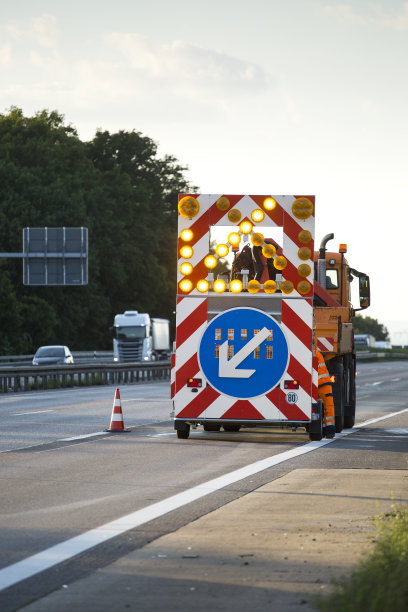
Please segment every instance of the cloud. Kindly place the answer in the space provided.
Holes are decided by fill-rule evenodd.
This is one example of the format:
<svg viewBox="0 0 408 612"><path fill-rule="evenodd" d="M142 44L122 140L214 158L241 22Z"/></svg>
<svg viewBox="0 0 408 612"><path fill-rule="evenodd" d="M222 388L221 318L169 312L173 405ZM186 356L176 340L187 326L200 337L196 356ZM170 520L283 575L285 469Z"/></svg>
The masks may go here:
<svg viewBox="0 0 408 612"><path fill-rule="evenodd" d="M12 60L11 47L12 46L8 43L4 43L0 48L0 66L2 67L6 67L10 65Z"/></svg>
<svg viewBox="0 0 408 612"><path fill-rule="evenodd" d="M26 24L22 22L11 22L3 28L10 37L12 41L21 41L33 43L43 48L51 49L56 47L59 36L59 29L57 26L57 21L55 15L44 14L40 16L32 19Z"/></svg>
<svg viewBox="0 0 408 612"><path fill-rule="evenodd" d="M209 92L213 89L214 97L221 91L236 91L252 93L268 89L273 85L273 80L261 67L256 64L244 61L224 53L195 46L177 40L168 45L153 44L144 37L138 34L112 33L107 38L125 57L134 71L150 81L161 80L174 83L175 87L182 85L186 88L205 90Z"/></svg>
<svg viewBox="0 0 408 612"><path fill-rule="evenodd" d="M328 16L340 21L346 22L355 25L374 25L393 30L404 31L408 29L408 2L404 2L399 11L389 11L382 9L378 6L371 6L368 12L359 12L350 4L340 3L323 6L323 12Z"/></svg>

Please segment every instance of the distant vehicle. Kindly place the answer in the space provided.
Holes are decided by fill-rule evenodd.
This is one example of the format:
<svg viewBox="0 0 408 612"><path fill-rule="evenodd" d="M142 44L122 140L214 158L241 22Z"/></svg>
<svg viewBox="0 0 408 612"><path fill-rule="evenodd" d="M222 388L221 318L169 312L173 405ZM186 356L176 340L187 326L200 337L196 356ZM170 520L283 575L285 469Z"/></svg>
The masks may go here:
<svg viewBox="0 0 408 612"><path fill-rule="evenodd" d="M376 342L374 336L369 334L355 334L354 339L355 345L356 347L361 346L365 346L374 347Z"/></svg>
<svg viewBox="0 0 408 612"><path fill-rule="evenodd" d="M376 348L391 349L392 347L392 345L390 341L375 341L375 346Z"/></svg>
<svg viewBox="0 0 408 612"><path fill-rule="evenodd" d="M170 339L169 320L160 318L152 318L148 313L140 313L135 310L130 310L120 314L115 315L114 324L110 329L113 339L113 354L115 362L148 361L167 359L170 348Z"/></svg>
<svg viewBox="0 0 408 612"><path fill-rule="evenodd" d="M32 363L34 365L45 365L68 364L73 364L74 360L71 352L67 346L61 345L51 345L49 346L43 346L38 349L33 358Z"/></svg>

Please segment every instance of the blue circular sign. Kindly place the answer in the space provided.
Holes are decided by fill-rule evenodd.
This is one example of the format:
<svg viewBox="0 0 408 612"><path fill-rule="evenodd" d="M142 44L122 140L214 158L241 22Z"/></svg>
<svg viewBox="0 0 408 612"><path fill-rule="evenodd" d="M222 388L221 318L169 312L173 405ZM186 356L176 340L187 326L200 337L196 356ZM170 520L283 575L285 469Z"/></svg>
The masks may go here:
<svg viewBox="0 0 408 612"><path fill-rule="evenodd" d="M202 336L198 353L199 364L209 383L220 393L240 399L246 399L263 395L277 386L286 371L289 359L288 343L281 327L273 317L255 308L240 307L225 311L210 321Z"/></svg>

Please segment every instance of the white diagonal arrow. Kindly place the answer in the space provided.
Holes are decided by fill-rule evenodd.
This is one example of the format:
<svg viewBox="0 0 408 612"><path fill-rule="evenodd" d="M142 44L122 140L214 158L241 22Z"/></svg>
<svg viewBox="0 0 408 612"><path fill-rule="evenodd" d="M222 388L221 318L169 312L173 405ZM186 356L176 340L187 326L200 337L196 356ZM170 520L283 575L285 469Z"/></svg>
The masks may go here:
<svg viewBox="0 0 408 612"><path fill-rule="evenodd" d="M255 337L250 340L228 361L228 340L223 343L219 348L219 377L236 378L249 378L257 370L249 369L236 369L242 362L247 357L271 334L270 330L265 327L253 336Z"/></svg>

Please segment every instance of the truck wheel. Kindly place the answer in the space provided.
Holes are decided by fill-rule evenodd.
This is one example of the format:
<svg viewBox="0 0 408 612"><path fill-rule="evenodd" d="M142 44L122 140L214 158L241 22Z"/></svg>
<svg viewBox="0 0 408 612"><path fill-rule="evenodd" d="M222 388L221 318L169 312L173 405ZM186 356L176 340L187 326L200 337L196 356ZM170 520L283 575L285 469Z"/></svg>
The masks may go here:
<svg viewBox="0 0 408 612"><path fill-rule="evenodd" d="M203 425L204 431L209 432L216 432L220 431L221 427L221 425L217 423L204 423Z"/></svg>
<svg viewBox="0 0 408 612"><path fill-rule="evenodd" d="M177 430L177 438L180 439L188 439L189 435L189 430Z"/></svg>
<svg viewBox="0 0 408 612"><path fill-rule="evenodd" d="M356 360L355 355L347 355L345 361L346 396L344 411L344 428L352 428L355 423L356 397Z"/></svg>
<svg viewBox="0 0 408 612"><path fill-rule="evenodd" d="M308 426L309 439L312 441L320 441L323 436L323 406L322 401L320 398L317 403L318 404L313 404L313 412L316 408L319 414L319 418L315 420L312 420Z"/></svg>
<svg viewBox="0 0 408 612"><path fill-rule="evenodd" d="M175 421L175 427L177 434L177 438L182 439L187 439L189 436L190 430L190 426L188 423L180 421Z"/></svg>

